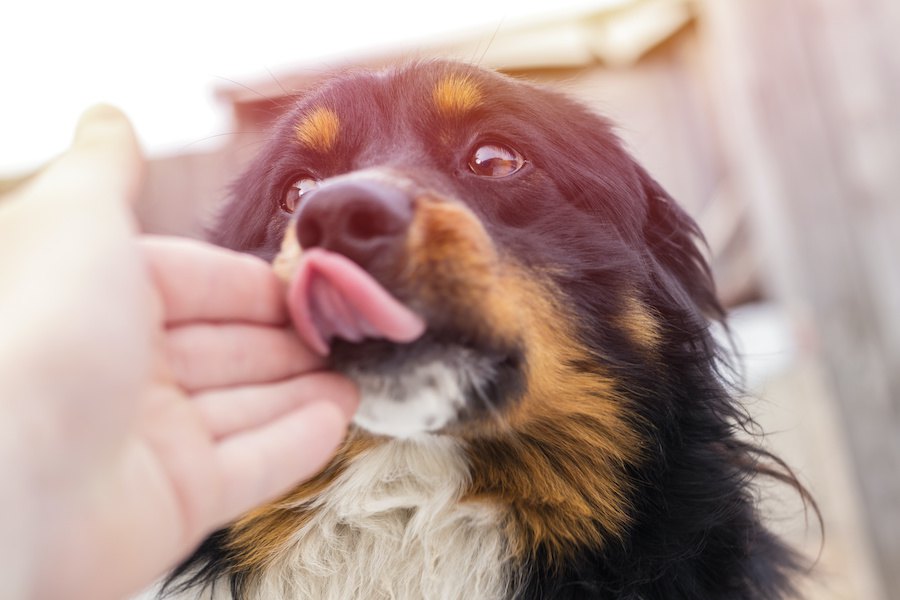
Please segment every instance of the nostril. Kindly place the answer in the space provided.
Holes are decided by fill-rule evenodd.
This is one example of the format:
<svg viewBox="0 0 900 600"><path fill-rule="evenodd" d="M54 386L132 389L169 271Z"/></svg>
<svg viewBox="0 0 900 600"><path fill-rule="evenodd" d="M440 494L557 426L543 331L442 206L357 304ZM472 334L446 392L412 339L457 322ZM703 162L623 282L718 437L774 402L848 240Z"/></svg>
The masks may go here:
<svg viewBox="0 0 900 600"><path fill-rule="evenodd" d="M319 221L314 218L309 218L305 219L299 219L296 226L297 239L301 248L307 248L319 247L322 243L324 235L324 231Z"/></svg>
<svg viewBox="0 0 900 600"><path fill-rule="evenodd" d="M367 214L362 211L357 210L348 216L346 229L347 235L353 238L364 240L376 237L379 235L377 228L371 215Z"/></svg>
<svg viewBox="0 0 900 600"><path fill-rule="evenodd" d="M364 205L359 207L346 216L346 235L352 238L364 241L396 233L398 229L397 224L392 222L390 212L374 210L370 206Z"/></svg>
<svg viewBox="0 0 900 600"><path fill-rule="evenodd" d="M406 191L379 182L365 181L325 183L308 194L297 215L296 234L302 248L318 247L343 254L361 264L367 264L375 256L400 245L412 220L412 199Z"/></svg>

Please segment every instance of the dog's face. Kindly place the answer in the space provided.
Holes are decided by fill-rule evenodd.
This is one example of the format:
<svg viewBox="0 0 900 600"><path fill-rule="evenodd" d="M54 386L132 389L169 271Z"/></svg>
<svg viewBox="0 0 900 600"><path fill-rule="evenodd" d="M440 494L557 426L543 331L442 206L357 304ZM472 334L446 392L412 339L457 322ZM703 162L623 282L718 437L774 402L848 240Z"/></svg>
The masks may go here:
<svg viewBox="0 0 900 600"><path fill-rule="evenodd" d="M635 445L624 412L622 390L653 377L665 356L665 312L681 310L686 320L716 309L707 274L693 242L694 225L622 149L607 123L559 95L472 67L440 62L341 77L300 101L281 122L268 145L236 186L235 200L227 209L216 232L216 242L272 260L289 231L316 266L302 291L295 294L307 342L331 353L332 363L359 382L363 399L356 423L371 432L401 437L437 431L471 438L525 425L547 410L592 411L610 428L609 437ZM357 299L348 287L376 284L424 322L424 333L411 342L391 336L391 319L410 317L389 301ZM349 260L350 266L327 267L334 252Z"/></svg>
<svg viewBox="0 0 900 600"><path fill-rule="evenodd" d="M275 503L252 512L213 537L174 576L192 572L187 585L229 577L235 595L270 584L296 598L295 584L310 583L309 597L377 597L390 579L366 549L392 544L396 575L411 586L492 580L495 592L433 592L428 597L777 598L798 564L792 554L761 526L746 485L760 472L797 484L790 474L760 463L768 454L733 435L744 417L717 376L717 348L708 331L709 320L722 317L693 222L623 149L606 122L563 96L470 66L439 62L343 75L297 101L241 178L213 233L216 243L274 260L289 282L288 301L301 339L358 382L363 396L353 432L328 468ZM411 548L424 548L422 556L407 560Z"/></svg>

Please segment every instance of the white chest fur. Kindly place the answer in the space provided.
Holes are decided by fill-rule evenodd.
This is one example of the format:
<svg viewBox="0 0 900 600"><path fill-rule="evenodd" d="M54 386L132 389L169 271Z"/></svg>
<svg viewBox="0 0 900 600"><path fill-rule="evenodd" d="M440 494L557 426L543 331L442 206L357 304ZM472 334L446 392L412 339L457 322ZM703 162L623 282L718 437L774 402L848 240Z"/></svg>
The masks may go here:
<svg viewBox="0 0 900 600"><path fill-rule="evenodd" d="M507 545L499 525L500 515L491 506L457 503L468 480L467 466L458 443L449 438L429 435L413 439L390 441L359 457L315 503L316 515L297 532L295 537L253 588L250 596L257 599L373 600L390 599L490 600L509 597L511 582Z"/></svg>

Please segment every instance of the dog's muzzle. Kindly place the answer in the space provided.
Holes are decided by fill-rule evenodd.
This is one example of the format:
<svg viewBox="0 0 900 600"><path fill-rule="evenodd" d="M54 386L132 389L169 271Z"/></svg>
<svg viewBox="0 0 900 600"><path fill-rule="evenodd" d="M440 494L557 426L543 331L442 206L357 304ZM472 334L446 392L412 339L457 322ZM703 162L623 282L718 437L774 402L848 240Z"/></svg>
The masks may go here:
<svg viewBox="0 0 900 600"><path fill-rule="evenodd" d="M412 181L381 170L373 169L322 181L318 188L306 192L288 228L276 269L283 263L282 277L289 281L288 302L295 327L304 342L322 355L330 354L330 365L358 382L362 401L354 422L372 433L401 437L439 431L468 416L495 410L504 389L514 389L518 380L520 351L515 334L518 317L510 307L499 261L489 237L475 215L460 202L415 185Z"/></svg>
<svg viewBox="0 0 900 600"><path fill-rule="evenodd" d="M323 355L328 353L332 339L338 338L359 343L365 339L383 339L400 343L412 341L425 331L424 321L390 293L383 283L391 266L399 264L407 231L413 219L412 199L403 191L386 183L367 179L340 179L323 185L308 194L290 227L302 251L298 256L296 271L290 275L289 306L298 332L308 345Z"/></svg>

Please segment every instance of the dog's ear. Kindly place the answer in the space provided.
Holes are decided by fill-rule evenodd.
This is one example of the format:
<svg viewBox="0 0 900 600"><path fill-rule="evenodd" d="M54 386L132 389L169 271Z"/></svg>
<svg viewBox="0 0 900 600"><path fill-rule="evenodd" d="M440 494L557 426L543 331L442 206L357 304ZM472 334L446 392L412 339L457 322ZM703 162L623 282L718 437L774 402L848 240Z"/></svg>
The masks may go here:
<svg viewBox="0 0 900 600"><path fill-rule="evenodd" d="M724 310L718 300L710 267L704 255L706 242L697 224L676 202L642 167L638 167L647 204L647 215L643 232L652 260L656 264L657 276L669 295L682 307L693 309L707 318L721 321L724 317Z"/></svg>
<svg viewBox="0 0 900 600"><path fill-rule="evenodd" d="M228 201L216 216L213 226L208 229L207 236L211 242L230 249L248 252L252 252L261 246L265 240L268 223L273 215L266 202L265 183L254 167L246 172L231 186L230 197Z"/></svg>
<svg viewBox="0 0 900 600"><path fill-rule="evenodd" d="M206 230L206 238L212 243L231 249L270 258L264 255L266 250L265 245L269 236L269 229L276 220L276 204L271 198L269 170L277 158L272 147L266 149L257 156L230 187L227 201L220 207Z"/></svg>

